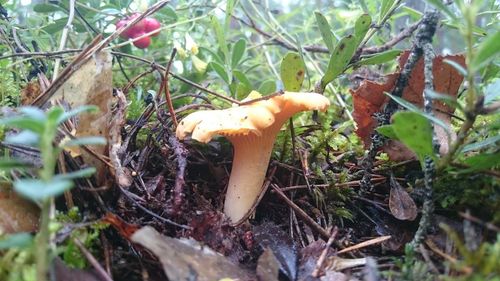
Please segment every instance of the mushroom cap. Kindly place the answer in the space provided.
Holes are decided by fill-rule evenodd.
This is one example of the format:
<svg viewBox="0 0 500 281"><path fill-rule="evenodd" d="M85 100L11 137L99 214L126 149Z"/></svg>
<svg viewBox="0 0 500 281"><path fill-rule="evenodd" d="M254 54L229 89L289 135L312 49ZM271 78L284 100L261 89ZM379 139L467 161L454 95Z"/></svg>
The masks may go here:
<svg viewBox="0 0 500 281"><path fill-rule="evenodd" d="M254 134L261 137L263 130L271 126L277 122L282 122L289 118L298 112L312 110L316 110L325 111L331 103L325 96L315 93L285 92L284 93L265 100L257 101L249 104L221 110L204 110L191 113L180 122L177 128L176 133L177 138L183 140L190 132L192 138L198 141L207 143L216 135L230 136ZM253 99L260 96L253 92L248 96Z"/></svg>

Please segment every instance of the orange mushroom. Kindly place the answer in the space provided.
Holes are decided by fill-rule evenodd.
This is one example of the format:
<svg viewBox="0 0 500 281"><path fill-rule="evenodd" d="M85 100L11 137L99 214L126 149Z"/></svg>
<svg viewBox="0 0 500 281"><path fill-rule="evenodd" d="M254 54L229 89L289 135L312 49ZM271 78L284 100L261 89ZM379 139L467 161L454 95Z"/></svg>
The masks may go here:
<svg viewBox="0 0 500 281"><path fill-rule="evenodd" d="M263 190L263 185L272 150L276 137L285 121L298 112L310 110L318 110L325 111L330 104L328 99L320 94L312 93L285 92L266 100L257 101L247 105L237 106L222 110L207 110L194 112L183 119L179 124L176 131L176 136L181 140L185 139L187 135L191 133L191 138L201 142L207 143L216 135L221 135L227 138L233 145L234 154L232 168L225 199L224 212L230 219L233 224L239 224L248 218L257 202ZM247 99L261 96L256 92L252 92Z"/></svg>

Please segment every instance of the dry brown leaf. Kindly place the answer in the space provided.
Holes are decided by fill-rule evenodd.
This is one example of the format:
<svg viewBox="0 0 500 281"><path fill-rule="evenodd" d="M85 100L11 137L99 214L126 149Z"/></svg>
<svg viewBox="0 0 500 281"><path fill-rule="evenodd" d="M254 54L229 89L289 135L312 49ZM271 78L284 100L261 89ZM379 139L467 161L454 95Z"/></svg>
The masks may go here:
<svg viewBox="0 0 500 281"><path fill-rule="evenodd" d="M113 96L112 83L112 57L110 53L102 51L96 54L71 75L50 99L54 104L57 101L62 100L70 106L70 108L74 108L85 105L96 105L100 111L96 114L83 114L79 116L76 128L76 137L89 136L99 136L103 137L109 141L109 127L112 117L112 105L116 102ZM96 178L99 182L105 179L104 174L106 170L103 163L85 151L82 151L82 157L87 164L97 169ZM107 146L91 146L90 148L99 155L107 155Z"/></svg>
<svg viewBox="0 0 500 281"><path fill-rule="evenodd" d="M39 210L37 206L30 202L16 195L7 184L0 184L0 233L32 232L34 232L38 229L39 219Z"/></svg>
<svg viewBox="0 0 500 281"><path fill-rule="evenodd" d="M141 245L151 251L160 261L169 280L189 280L208 281L219 280L225 278L230 278L234 280L256 280L256 277L252 275L244 269L233 263L223 256L207 247L203 247L197 241L184 239L182 240L176 239L162 235L151 227L146 226L135 232L132 236L132 241Z"/></svg>
<svg viewBox="0 0 500 281"><path fill-rule="evenodd" d="M389 208L391 212L394 217L400 220L408 220L413 221L417 216L418 211L415 202L396 180L393 176L391 176L390 183L391 188L390 192L389 201Z"/></svg>
<svg viewBox="0 0 500 281"><path fill-rule="evenodd" d="M48 79L43 73L39 73L37 79L32 80L26 84L26 86L21 90L20 97L20 101L22 105L29 105L41 94L49 87L50 83Z"/></svg>
<svg viewBox="0 0 500 281"><path fill-rule="evenodd" d="M366 80L362 82L358 88L350 91L353 97L353 104L354 110L353 115L358 127L356 131L357 135L363 140L365 147L369 147L371 141L370 137L377 124L373 117L374 112L380 112L389 100L389 97L384 94L384 92L390 92L393 88L400 72L398 72L387 75L385 83L378 83ZM438 56L434 59L433 64L434 88L436 92L454 97L456 97L460 86L463 80L463 76L450 65L444 62L445 59L453 61L465 68L465 59L463 55L451 55L447 56ZM406 100L420 107L423 107L424 76L423 71L424 66L422 57L416 64L409 79L408 86L404 89L402 97ZM391 144L386 145L383 149L389 156L393 160L397 161L402 160L406 160L414 158L414 154L405 147L403 149L394 142ZM440 119L446 124L450 123L450 114L454 112L454 108L450 107L438 100L433 100L434 115ZM448 138L443 129L435 125L435 130L441 145L440 153L446 153L448 149ZM399 57L399 65L401 69L404 65L410 52L406 51Z"/></svg>

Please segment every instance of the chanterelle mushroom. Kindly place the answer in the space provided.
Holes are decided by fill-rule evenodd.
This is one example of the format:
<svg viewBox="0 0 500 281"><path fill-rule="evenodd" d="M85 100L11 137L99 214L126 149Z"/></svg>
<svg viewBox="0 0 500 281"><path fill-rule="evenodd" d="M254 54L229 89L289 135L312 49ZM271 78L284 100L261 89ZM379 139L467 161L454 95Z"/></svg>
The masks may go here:
<svg viewBox="0 0 500 281"><path fill-rule="evenodd" d="M285 121L298 112L309 110L318 110L325 111L330 104L328 99L320 94L310 93L286 92L266 100L259 101L246 105L238 106L222 110L206 110L194 112L183 119L177 128L176 135L182 141L190 132L192 139L206 143L210 141L214 135L223 135L233 144L234 154L232 169L225 198L224 213L229 217L233 224L239 224L249 216L262 190L266 172L275 139ZM256 97L256 92L252 92L250 96Z"/></svg>

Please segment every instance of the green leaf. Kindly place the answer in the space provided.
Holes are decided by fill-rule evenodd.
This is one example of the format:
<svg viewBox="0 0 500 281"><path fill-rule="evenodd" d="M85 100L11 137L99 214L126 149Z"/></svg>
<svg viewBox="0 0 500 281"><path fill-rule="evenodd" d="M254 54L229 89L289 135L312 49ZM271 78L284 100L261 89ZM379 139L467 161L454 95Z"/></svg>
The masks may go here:
<svg viewBox="0 0 500 281"><path fill-rule="evenodd" d="M274 80L267 80L263 82L262 83L258 89L258 92L262 94L263 95L265 95L273 93L276 91L276 84Z"/></svg>
<svg viewBox="0 0 500 281"><path fill-rule="evenodd" d="M449 7L442 2L444 1L438 0L428 0L426 1L435 7L440 11L444 13L449 17L454 20L456 20L457 19L455 14L448 8Z"/></svg>
<svg viewBox="0 0 500 281"><path fill-rule="evenodd" d="M63 147L79 146L86 145L104 145L107 143L105 138L96 136L90 136L88 137L81 137L73 139L70 140L63 143L62 146Z"/></svg>
<svg viewBox="0 0 500 281"><path fill-rule="evenodd" d="M497 79L492 82L485 87L485 91L484 97L485 95L484 101L484 105L488 105L490 103L495 101L499 99L500 95L500 79Z"/></svg>
<svg viewBox="0 0 500 281"><path fill-rule="evenodd" d="M63 11L65 10L56 5L50 4L41 3L33 6L33 11L39 13L51 13L59 11Z"/></svg>
<svg viewBox="0 0 500 281"><path fill-rule="evenodd" d="M379 18L378 22L381 23L384 18L385 18L387 14L393 6L395 2L395 0L382 0L381 6L379 14Z"/></svg>
<svg viewBox="0 0 500 281"><path fill-rule="evenodd" d="M373 65L385 63L391 61L392 61L401 54L402 50L391 50L380 53L367 57L362 57L361 60L355 65Z"/></svg>
<svg viewBox="0 0 500 281"><path fill-rule="evenodd" d="M165 6L156 13L159 14L165 17L170 22L175 22L178 18L178 17L174 9L168 5Z"/></svg>
<svg viewBox="0 0 500 281"><path fill-rule="evenodd" d="M27 146L38 147L40 140L40 135L28 130L25 130L13 135L10 135L5 138L5 142L9 144L20 145Z"/></svg>
<svg viewBox="0 0 500 281"><path fill-rule="evenodd" d="M442 61L450 65L456 69L462 76L467 77L467 70L462 66L456 62L452 60L445 59Z"/></svg>
<svg viewBox="0 0 500 281"><path fill-rule="evenodd" d="M398 140L398 138L394 130L392 125L383 125L376 128L376 130L381 134L388 138L396 140Z"/></svg>
<svg viewBox="0 0 500 281"><path fill-rule="evenodd" d="M85 106L81 106L73 109L69 111L63 113L57 120L57 124L60 124L75 116L80 114L84 112L95 113L99 111L99 108L96 106L92 105L89 105Z"/></svg>
<svg viewBox="0 0 500 281"><path fill-rule="evenodd" d="M223 29L218 20L216 16L211 16L211 23L215 33L217 42L219 46L219 48L223 53L226 59L228 59L228 48L226 43L225 34Z"/></svg>
<svg viewBox="0 0 500 281"><path fill-rule="evenodd" d="M393 117L392 128L398 139L416 154L421 162L422 164L426 156L435 158L435 155L433 151L432 137L433 131L430 122L424 117L416 112L406 111L402 111L394 114Z"/></svg>
<svg viewBox="0 0 500 281"><path fill-rule="evenodd" d="M69 180L53 180L49 182L45 182L41 180L31 179L22 179L14 182L13 185L16 192L25 197L33 201L44 200L61 194L65 191L73 187L73 182Z"/></svg>
<svg viewBox="0 0 500 281"><path fill-rule="evenodd" d="M242 58L246 50L246 40L244 39L240 39L235 43L233 48L232 51L232 55L231 64L232 68L234 68L238 65Z"/></svg>
<svg viewBox="0 0 500 281"><path fill-rule="evenodd" d="M481 141L480 141L473 143L468 144L462 149L462 153L464 153L472 151L476 151L487 147L492 145L496 145L497 142L500 142L500 135L498 135L496 136L490 137Z"/></svg>
<svg viewBox="0 0 500 281"><path fill-rule="evenodd" d="M44 121L46 120L46 116L43 110L40 109L36 107L26 106L24 107L22 107L18 110L24 115L27 117L32 118L36 120Z"/></svg>
<svg viewBox="0 0 500 281"><path fill-rule="evenodd" d="M226 4L226 8L225 13L226 13L225 24L225 26L224 26L226 33L229 28L230 23L234 9L238 1L236 0L227 0Z"/></svg>
<svg viewBox="0 0 500 281"><path fill-rule="evenodd" d="M355 23L354 34L357 39L357 44L359 44L355 47L357 48L361 42L364 38L370 27L372 22L371 16L367 14L363 14L357 19Z"/></svg>
<svg viewBox="0 0 500 281"><path fill-rule="evenodd" d="M209 63L209 67L215 71L222 79L224 81L228 84L230 84L229 79L229 77L225 69L224 70L224 66L214 61L213 61Z"/></svg>
<svg viewBox="0 0 500 281"><path fill-rule="evenodd" d="M451 132L449 126L445 124L442 120L424 112L419 108L411 103L407 101L402 98L394 96L388 93L384 93L387 95L397 102L399 104L407 109L424 117L443 128L447 134L449 139L451 138Z"/></svg>
<svg viewBox="0 0 500 281"><path fill-rule="evenodd" d="M343 73L350 61L356 50L357 46L357 40L355 36L349 34L349 36L342 38L338 43L335 49L330 58L327 70L321 80L321 84L323 89L331 82L336 78L342 73Z"/></svg>
<svg viewBox="0 0 500 281"><path fill-rule="evenodd" d="M92 176L96 171L97 170L93 167L89 167L89 168L82 169L77 171L69 172L71 173L59 174L55 176L54 175L54 180L58 181L65 180L72 180L80 178L86 178Z"/></svg>
<svg viewBox="0 0 500 281"><path fill-rule="evenodd" d="M239 81L239 82L243 83L246 87L251 89L252 88L252 84L251 83L248 79L244 73L238 70L234 70L233 73L234 77L236 77Z"/></svg>
<svg viewBox="0 0 500 281"><path fill-rule="evenodd" d="M448 106L457 108L462 111L464 111L464 109L462 105L457 101L456 97L445 94L443 94L430 90L424 90L425 95L433 99L434 100L439 100L444 102Z"/></svg>
<svg viewBox="0 0 500 281"><path fill-rule="evenodd" d="M470 167L471 168L465 170L468 172L480 170L484 170L497 167L500 166L500 152L498 152L494 154L481 154L472 156L464 160L465 164L469 165Z"/></svg>
<svg viewBox="0 0 500 281"><path fill-rule="evenodd" d="M59 106L54 106L48 111L47 112L47 120L52 124L58 124L58 120L63 116L64 112L63 108L62 108Z"/></svg>
<svg viewBox="0 0 500 281"><path fill-rule="evenodd" d="M331 30L331 27L324 15L319 12L315 12L316 21L318 25L322 38L331 54L334 50L334 46L336 39L333 34Z"/></svg>
<svg viewBox="0 0 500 281"><path fill-rule="evenodd" d="M105 13L103 14L117 15L121 14L121 11L119 9L113 8L104 8L100 9L100 12Z"/></svg>
<svg viewBox="0 0 500 281"><path fill-rule="evenodd" d="M417 20L421 19L423 15L422 12L416 10L407 6L403 5L402 8L403 11L406 12L411 19L416 21Z"/></svg>
<svg viewBox="0 0 500 281"><path fill-rule="evenodd" d="M305 65L302 59L298 53L292 52L288 52L283 59L281 63L281 71L280 75L286 91L295 91L295 92L300 90L304 79L305 71Z"/></svg>
<svg viewBox="0 0 500 281"><path fill-rule="evenodd" d="M0 119L0 125L4 125L10 127L33 131L34 132L40 134L43 132L45 126L44 121L45 120L38 120L33 118L25 117L12 117L10 118Z"/></svg>
<svg viewBox="0 0 500 281"><path fill-rule="evenodd" d="M53 34L58 32L59 31L63 30L67 23L68 19L68 17L63 17L65 18L58 19L46 26L42 28L43 31L49 34Z"/></svg>
<svg viewBox="0 0 500 281"><path fill-rule="evenodd" d="M473 58L470 64L470 69L474 72L487 65L486 64L490 61L494 59L500 52L500 31L498 31L492 35L487 37L480 43L476 54Z"/></svg>
<svg viewBox="0 0 500 281"><path fill-rule="evenodd" d="M3 250L11 248L21 248L25 247L31 243L33 239L32 235L29 233L25 232L21 232L19 233L11 234L0 237L0 250Z"/></svg>
<svg viewBox="0 0 500 281"><path fill-rule="evenodd" d="M235 93L236 91L236 98L239 100L241 100L245 98L249 95L253 88L249 87L243 83L237 83Z"/></svg>
<svg viewBox="0 0 500 281"><path fill-rule="evenodd" d="M215 52L209 49L204 47L200 47L199 49L203 51L205 51L211 54L212 58L217 62L220 64L224 64L224 60Z"/></svg>

